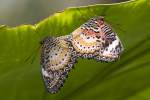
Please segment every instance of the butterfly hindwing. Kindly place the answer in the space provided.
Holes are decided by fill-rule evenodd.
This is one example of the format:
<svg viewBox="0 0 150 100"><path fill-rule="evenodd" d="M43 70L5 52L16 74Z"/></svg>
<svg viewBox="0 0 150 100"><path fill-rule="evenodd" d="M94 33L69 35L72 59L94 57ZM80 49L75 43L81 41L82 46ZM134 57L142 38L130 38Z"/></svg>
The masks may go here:
<svg viewBox="0 0 150 100"><path fill-rule="evenodd" d="M99 61L110 62L118 60L118 59L120 56L123 50L123 48L122 43L121 43L119 38L118 37L115 33L111 33L114 34L115 34L113 38L112 36L112 39L107 39L106 37L105 43L104 43L102 48L98 51L98 55L95 57L94 58Z"/></svg>
<svg viewBox="0 0 150 100"><path fill-rule="evenodd" d="M63 37L58 37L56 38L52 37L48 37L43 40L42 43L41 56L41 60L42 74L45 84L47 88L50 93L56 93L60 88L63 84L65 80L67 77L68 73L72 68L72 67L76 60L75 56L72 56L71 49L69 49L70 43L65 40L67 36L61 36Z"/></svg>

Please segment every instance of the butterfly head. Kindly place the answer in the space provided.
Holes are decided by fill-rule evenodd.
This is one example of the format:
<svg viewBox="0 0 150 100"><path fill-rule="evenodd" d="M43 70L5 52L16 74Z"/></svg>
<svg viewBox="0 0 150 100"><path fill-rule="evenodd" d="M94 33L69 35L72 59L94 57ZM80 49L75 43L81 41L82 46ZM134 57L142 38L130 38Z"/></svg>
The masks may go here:
<svg viewBox="0 0 150 100"><path fill-rule="evenodd" d="M103 25L104 23L104 18L105 17L101 16L97 18L97 20L99 24L99 25Z"/></svg>

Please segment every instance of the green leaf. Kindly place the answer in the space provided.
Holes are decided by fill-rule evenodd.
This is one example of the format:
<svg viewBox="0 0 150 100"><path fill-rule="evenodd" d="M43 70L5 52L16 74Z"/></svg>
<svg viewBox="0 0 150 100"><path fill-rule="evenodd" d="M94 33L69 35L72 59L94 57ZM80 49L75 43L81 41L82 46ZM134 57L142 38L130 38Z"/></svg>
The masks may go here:
<svg viewBox="0 0 150 100"><path fill-rule="evenodd" d="M149 92L150 94L150 79L149 81L150 73L150 30L149 32L150 24L150 12L150 0L136 0L127 2L114 4L100 4L88 6L87 7L71 8L66 9L51 16L35 25L25 25L14 27L13 28L3 25L0 26L0 99L3 100L44 100L106 100L150 100ZM63 88L61 88L60 92L56 94L49 94L45 89L41 75L39 59L40 51L40 46L39 42L46 36L59 36L69 34L89 19L95 16L101 16L101 15L105 17L105 19L116 31L118 35L123 43L125 49L123 54L120 60L114 63L101 63L94 60L81 60L75 65L75 69L72 70Z"/></svg>

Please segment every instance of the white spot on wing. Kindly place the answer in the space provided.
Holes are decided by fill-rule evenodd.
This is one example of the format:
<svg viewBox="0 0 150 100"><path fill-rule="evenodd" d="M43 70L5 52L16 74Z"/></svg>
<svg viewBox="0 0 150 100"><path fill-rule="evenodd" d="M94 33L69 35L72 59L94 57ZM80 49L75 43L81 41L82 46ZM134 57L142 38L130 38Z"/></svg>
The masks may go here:
<svg viewBox="0 0 150 100"><path fill-rule="evenodd" d="M45 68L42 68L42 72L43 76L48 77L49 77L49 76L48 72L43 69Z"/></svg>
<svg viewBox="0 0 150 100"><path fill-rule="evenodd" d="M117 36L115 36L116 40L111 43L113 44L111 44L104 50L103 55L108 55L113 53L111 51L116 49L114 48L118 45L119 45L120 40L119 39ZM106 49L107 49L107 50L106 51Z"/></svg>

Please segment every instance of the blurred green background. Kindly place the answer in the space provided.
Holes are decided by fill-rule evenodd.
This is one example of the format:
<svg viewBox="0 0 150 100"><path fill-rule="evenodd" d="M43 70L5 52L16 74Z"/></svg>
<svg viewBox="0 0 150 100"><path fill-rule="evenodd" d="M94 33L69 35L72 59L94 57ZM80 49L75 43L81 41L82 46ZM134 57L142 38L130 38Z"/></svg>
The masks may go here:
<svg viewBox="0 0 150 100"><path fill-rule="evenodd" d="M109 3L125 1L126 0L0 0L0 24L4 24L12 26L14 26L22 24L34 24L42 20L52 14L56 12L61 11L66 8L69 7L85 6L90 4L103 3Z"/></svg>
<svg viewBox="0 0 150 100"><path fill-rule="evenodd" d="M138 100L150 100L150 79L149 81L150 73L150 30L149 32L150 24L150 0L133 0L129 2L120 3L114 4L100 4L89 6L86 5L91 4L95 4L103 1L86 1L82 2L78 0L70 0L62 2L60 1L52 1L54 2L44 0L40 2L32 0L25 0L29 2L18 0L2 0L0 3L0 25L1 23L0 30L0 100L69 100ZM75 68L71 71L67 80L63 87L57 94L53 95L48 93L45 88L43 82L41 75L40 63L39 59L40 51L38 48L40 46L39 42L46 36L57 36L69 34L81 25L91 18L102 15L105 17L105 21L113 27L117 33L123 44L125 49L119 61L112 63L105 63L97 62L94 60L84 60L80 59L76 65L75 63ZM70 7L74 5L74 8L67 8L62 12L58 12L66 7ZM84 5L84 7L79 7L76 5ZM107 1L110 2L117 2L116 1ZM5 24L9 26L1 25ZM15 27L9 27L11 26L17 26Z"/></svg>

